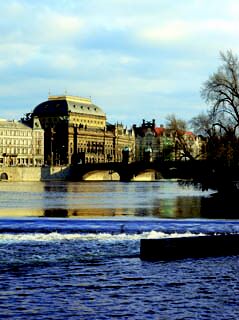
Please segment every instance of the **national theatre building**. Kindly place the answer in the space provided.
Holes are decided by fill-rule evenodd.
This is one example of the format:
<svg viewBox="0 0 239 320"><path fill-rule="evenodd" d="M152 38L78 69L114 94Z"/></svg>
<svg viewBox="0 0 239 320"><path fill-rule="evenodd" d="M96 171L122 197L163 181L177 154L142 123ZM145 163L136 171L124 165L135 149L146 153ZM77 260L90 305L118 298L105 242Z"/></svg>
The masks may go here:
<svg viewBox="0 0 239 320"><path fill-rule="evenodd" d="M91 99L73 96L63 95L65 96L49 96L47 101L43 102L34 108L32 115L33 119L37 118L45 132L44 140L45 162L50 165L62 165L86 163L90 163L107 162L111 161L116 162L121 162L126 154L128 162L134 161L135 140L133 130L124 129L122 124L110 125L106 123L106 115L101 108L92 103Z"/></svg>

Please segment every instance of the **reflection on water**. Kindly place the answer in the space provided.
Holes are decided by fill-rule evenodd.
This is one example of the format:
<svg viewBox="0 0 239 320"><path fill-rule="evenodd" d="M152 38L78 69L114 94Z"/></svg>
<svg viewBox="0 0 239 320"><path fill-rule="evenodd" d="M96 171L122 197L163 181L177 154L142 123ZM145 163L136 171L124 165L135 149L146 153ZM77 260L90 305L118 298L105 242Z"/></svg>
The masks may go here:
<svg viewBox="0 0 239 320"><path fill-rule="evenodd" d="M204 218L209 218L226 219L224 218L231 219L239 219L238 200L235 196L230 197L230 196L225 197L222 195L218 195L216 194L211 197L207 199L202 198L201 201L201 217Z"/></svg>
<svg viewBox="0 0 239 320"><path fill-rule="evenodd" d="M231 215L235 214L236 203L226 204L225 199L217 199L212 192L203 192L190 186L183 186L171 181L158 181L156 182L137 182L133 183L111 182L6 182L0 182L0 215L5 216L34 216L57 217L106 217L121 216L132 217L136 216L141 217L145 217L150 216L164 218L196 218L200 217L219 218L223 217L229 213L227 209L231 206L230 211Z"/></svg>
<svg viewBox="0 0 239 320"><path fill-rule="evenodd" d="M174 182L123 183L119 182L106 183L88 182L4 183L0 183L0 214L5 217L0 217L0 309L1 319L129 319L133 320L162 319L239 319L238 303L239 283L238 257L229 257L194 259L164 262L160 261L152 262L139 260L140 239L145 238L191 236L200 234L239 233L239 224L236 220L198 219L153 219L157 218L192 218L202 216L215 218L223 213L233 212L235 203L226 204L226 200L192 188L183 187ZM43 218L24 217L22 216L42 216ZM66 219L76 216L83 219Z"/></svg>
<svg viewBox="0 0 239 320"><path fill-rule="evenodd" d="M178 196L180 197L175 197L175 199L164 199L164 201L161 201L161 207L157 214L161 217L168 218L183 218L200 217L201 207L201 203L202 197L200 196Z"/></svg>

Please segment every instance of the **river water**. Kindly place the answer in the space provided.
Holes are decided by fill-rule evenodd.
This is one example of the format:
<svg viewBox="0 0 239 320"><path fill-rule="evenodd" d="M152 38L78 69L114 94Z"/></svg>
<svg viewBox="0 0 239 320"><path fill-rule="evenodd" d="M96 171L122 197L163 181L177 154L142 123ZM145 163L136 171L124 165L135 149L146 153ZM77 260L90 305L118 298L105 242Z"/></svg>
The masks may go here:
<svg viewBox="0 0 239 320"><path fill-rule="evenodd" d="M214 195L212 191L203 192L194 188L180 185L176 182L162 181L145 183L97 182L36 182L22 183L0 182L0 319L134 319L239 319L239 257L235 256L150 262L140 260L139 255L140 238L189 236L197 234L232 233L239 233L238 208L237 204Z"/></svg>

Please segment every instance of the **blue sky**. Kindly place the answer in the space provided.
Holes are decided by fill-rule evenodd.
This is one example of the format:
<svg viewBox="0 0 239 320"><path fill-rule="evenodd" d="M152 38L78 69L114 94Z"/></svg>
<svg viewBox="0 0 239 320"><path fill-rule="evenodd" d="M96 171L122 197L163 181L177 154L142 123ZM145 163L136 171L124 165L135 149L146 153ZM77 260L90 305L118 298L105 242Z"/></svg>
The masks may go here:
<svg viewBox="0 0 239 320"><path fill-rule="evenodd" d="M178 117L188 120L208 108L200 96L200 90L202 85L220 64L219 52L231 49L235 54L239 54L239 2L235 0L180 0L176 1L160 0L28 0L0 0L1 19L0 24L0 69L1 73L0 86L0 118L18 119L48 98L48 94L65 94L89 97L106 112L108 121L113 123L120 122L128 126L141 123L142 119L150 120L155 119L157 124L165 123L166 116L173 113Z"/></svg>

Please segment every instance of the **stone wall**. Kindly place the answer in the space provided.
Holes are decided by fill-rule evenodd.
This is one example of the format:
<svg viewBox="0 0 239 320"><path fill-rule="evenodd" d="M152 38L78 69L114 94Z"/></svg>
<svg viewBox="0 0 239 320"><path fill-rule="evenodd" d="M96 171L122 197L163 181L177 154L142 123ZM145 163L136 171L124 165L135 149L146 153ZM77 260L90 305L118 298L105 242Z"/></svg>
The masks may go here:
<svg viewBox="0 0 239 320"><path fill-rule="evenodd" d="M55 180L66 180L69 178L70 174L70 168L68 167L0 167L0 180L15 181L34 181Z"/></svg>

